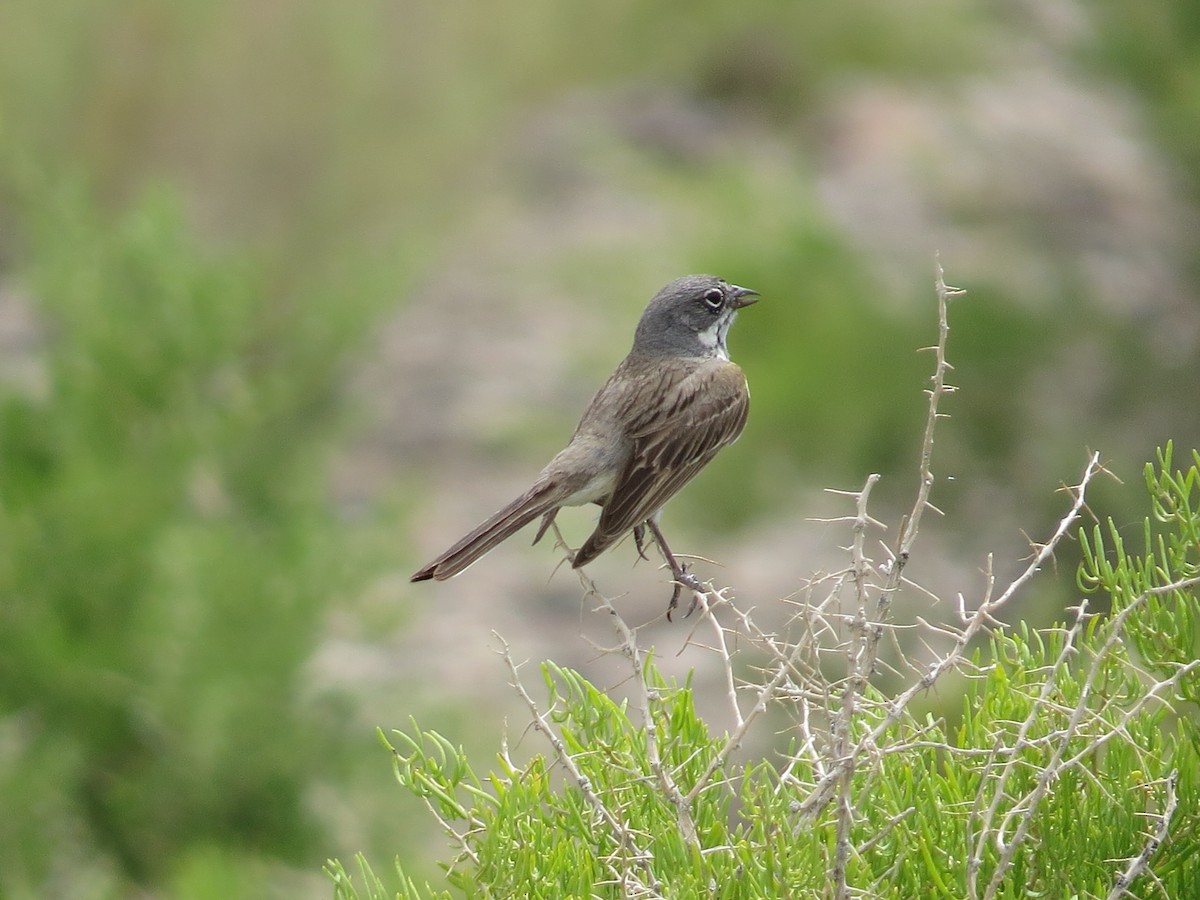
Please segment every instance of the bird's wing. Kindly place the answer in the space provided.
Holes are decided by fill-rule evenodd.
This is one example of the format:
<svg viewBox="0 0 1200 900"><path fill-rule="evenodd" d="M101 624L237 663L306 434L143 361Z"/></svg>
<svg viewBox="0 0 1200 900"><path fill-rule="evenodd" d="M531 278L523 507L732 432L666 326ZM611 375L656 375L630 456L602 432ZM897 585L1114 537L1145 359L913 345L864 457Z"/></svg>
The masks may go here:
<svg viewBox="0 0 1200 900"><path fill-rule="evenodd" d="M748 415L749 395L745 378L739 367L728 361L714 361L664 385L663 400L631 411L627 421L631 422L628 434L633 444L632 453L610 498L605 502L597 527L575 557L575 567L586 564L625 533L654 514L664 503L711 461L719 450L734 441L740 435Z"/></svg>

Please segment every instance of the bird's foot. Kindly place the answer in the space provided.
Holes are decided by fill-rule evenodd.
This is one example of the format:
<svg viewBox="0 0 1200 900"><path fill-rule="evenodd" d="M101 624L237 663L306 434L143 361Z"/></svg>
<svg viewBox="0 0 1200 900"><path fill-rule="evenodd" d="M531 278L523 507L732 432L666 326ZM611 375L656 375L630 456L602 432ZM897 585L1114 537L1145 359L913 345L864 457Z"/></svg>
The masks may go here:
<svg viewBox="0 0 1200 900"><path fill-rule="evenodd" d="M687 610L682 618L688 618L698 606L700 597L706 592L704 586L696 576L688 571L689 565L684 562L674 574L675 588L667 612L667 621L672 621L672 613L678 606L682 591L686 588L692 592L692 598Z"/></svg>

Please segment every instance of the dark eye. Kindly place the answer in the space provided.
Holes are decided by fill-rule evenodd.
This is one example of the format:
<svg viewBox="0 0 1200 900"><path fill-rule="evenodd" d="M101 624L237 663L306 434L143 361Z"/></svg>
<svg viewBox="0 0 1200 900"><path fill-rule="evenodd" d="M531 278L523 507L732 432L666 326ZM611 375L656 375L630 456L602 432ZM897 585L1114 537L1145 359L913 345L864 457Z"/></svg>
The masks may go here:
<svg viewBox="0 0 1200 900"><path fill-rule="evenodd" d="M703 302L710 311L715 313L721 310L724 305L725 300L723 292L718 288L711 288L703 295Z"/></svg>

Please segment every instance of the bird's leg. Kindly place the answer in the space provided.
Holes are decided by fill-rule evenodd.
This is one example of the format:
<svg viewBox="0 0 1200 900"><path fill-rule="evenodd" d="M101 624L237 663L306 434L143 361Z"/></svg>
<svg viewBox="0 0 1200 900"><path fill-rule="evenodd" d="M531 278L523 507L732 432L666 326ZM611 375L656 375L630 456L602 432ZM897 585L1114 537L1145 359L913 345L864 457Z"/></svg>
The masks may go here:
<svg viewBox="0 0 1200 900"><path fill-rule="evenodd" d="M675 589L668 607L667 617L670 622L672 612L678 605L680 594L683 588L688 588L694 592L692 600L684 617L690 616L699 602L696 594L701 594L705 592L703 585L696 576L688 572L687 565L679 563L667 544L660 528L654 518L648 518L644 523L650 530L671 571L675 582Z"/></svg>

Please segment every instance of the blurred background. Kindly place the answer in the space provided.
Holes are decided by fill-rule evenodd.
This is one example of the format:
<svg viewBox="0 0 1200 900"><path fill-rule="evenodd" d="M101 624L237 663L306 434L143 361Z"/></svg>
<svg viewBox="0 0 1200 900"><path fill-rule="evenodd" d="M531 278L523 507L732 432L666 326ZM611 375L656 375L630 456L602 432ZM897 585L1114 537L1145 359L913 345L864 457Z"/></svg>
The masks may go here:
<svg viewBox="0 0 1200 900"><path fill-rule="evenodd" d="M846 532L808 520L850 511L822 488L856 489L880 472L872 512L893 527L913 495L931 356L916 351L936 340L933 253L968 296L951 308L950 358L958 387L937 437L934 500L948 515L927 520L909 574L945 596L977 597L988 551L1003 576L1058 519L1090 448L1122 479L1097 485L1090 510L1141 535L1141 466L1171 437L1183 451L1200 443L1200 222L1200 6L1138 0L886 3L664 2L452 4L434 2L9 0L0 6L0 809L0 897L328 897L322 861L362 850L432 876L444 842L394 783L374 730L419 722L467 745L485 770L506 726L515 753L536 750L495 653L497 630L530 667L549 656L616 688L621 674L590 642L612 638L551 545L519 536L452 583L409 585L409 573L522 489L569 435L586 401L625 352L642 305L668 279L711 271L763 294L730 336L755 398L747 432L667 509L674 547L720 561L701 569L769 619L811 573L842 566ZM666 666L706 687L711 660L661 617L671 591L626 542L590 568ZM1075 599L1070 547L1016 616L1046 625ZM559 517L574 544L590 531L592 511ZM943 615L932 600L915 597L921 616Z"/></svg>

